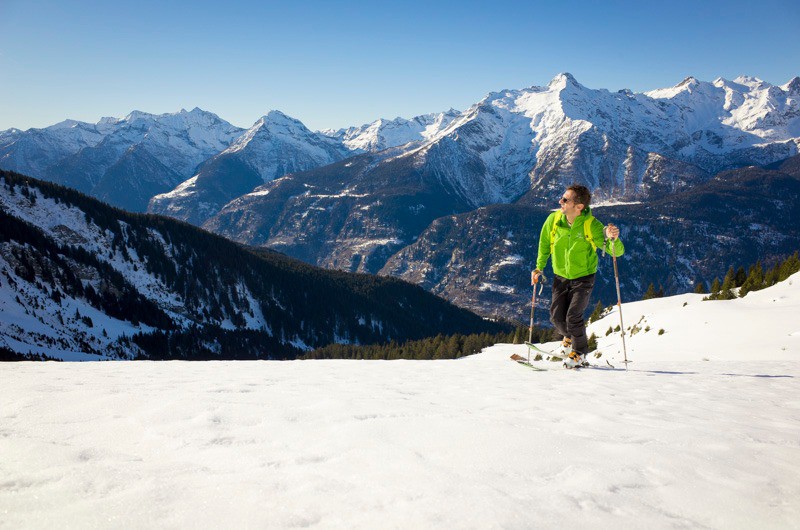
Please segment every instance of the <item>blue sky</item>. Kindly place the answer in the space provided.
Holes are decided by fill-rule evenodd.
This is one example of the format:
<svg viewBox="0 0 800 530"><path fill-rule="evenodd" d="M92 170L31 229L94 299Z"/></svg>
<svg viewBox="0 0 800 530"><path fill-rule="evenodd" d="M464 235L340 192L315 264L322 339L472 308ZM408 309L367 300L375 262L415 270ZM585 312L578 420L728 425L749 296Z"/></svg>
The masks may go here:
<svg viewBox="0 0 800 530"><path fill-rule="evenodd" d="M279 109L315 129L360 125L378 118L407 117L454 108L463 110L491 91L545 84L559 72L571 72L585 87L643 91L674 85L690 74L703 80L749 74L779 85L800 74L797 32L800 22L800 5L797 0L657 2L423 1L386 2L314 1L305 2L239 1L80 1L0 0L0 129L43 127L68 118L95 122L103 116L123 116L135 109L158 114L200 107L245 128L272 109Z"/></svg>

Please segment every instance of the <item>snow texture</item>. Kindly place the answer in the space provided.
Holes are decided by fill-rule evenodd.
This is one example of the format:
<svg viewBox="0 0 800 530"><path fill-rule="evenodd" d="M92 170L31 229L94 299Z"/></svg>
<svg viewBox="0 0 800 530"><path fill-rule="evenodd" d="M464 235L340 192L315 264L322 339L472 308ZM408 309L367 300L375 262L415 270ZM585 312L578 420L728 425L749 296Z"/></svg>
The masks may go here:
<svg viewBox="0 0 800 530"><path fill-rule="evenodd" d="M467 359L441 361L379 361L8 363L1 365L3 385L0 403L0 526L4 528L76 527L457 528L797 528L800 515L800 403L796 379L800 374L800 273L779 285L734 301L703 301L694 294L622 305L627 326L642 328L628 337L629 371L532 371L507 359L512 353L527 354L523 345L497 345ZM601 338L603 356L619 366L619 335ZM618 324L616 309L590 327L596 332Z"/></svg>

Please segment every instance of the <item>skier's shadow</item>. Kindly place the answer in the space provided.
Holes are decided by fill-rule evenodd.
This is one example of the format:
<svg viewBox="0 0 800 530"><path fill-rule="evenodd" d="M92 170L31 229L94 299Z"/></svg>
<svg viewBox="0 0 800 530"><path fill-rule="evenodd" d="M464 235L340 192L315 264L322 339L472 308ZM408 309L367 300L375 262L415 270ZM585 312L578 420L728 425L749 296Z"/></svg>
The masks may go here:
<svg viewBox="0 0 800 530"><path fill-rule="evenodd" d="M653 375L698 375L700 372L687 372L677 371L655 370L638 370L632 369L629 371L633 371Z"/></svg>
<svg viewBox="0 0 800 530"><path fill-rule="evenodd" d="M740 377L763 378L793 378L796 376L786 375L778 375L756 374L753 375L749 374L724 373L720 375L735 377Z"/></svg>
<svg viewBox="0 0 800 530"><path fill-rule="evenodd" d="M719 375L734 377L766 378L795 378L795 376L789 375L752 374L723 373ZM652 375L697 375L701 372L664 371L666 370L630 370Z"/></svg>

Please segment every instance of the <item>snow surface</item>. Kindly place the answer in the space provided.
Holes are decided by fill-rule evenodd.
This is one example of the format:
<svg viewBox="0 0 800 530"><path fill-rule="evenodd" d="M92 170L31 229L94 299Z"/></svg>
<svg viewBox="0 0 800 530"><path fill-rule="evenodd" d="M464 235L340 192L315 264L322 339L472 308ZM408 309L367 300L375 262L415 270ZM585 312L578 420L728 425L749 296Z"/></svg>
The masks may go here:
<svg viewBox="0 0 800 530"><path fill-rule="evenodd" d="M629 371L532 371L507 359L512 353L527 354L523 345L498 345L460 360L406 361L3 363L0 403L0 528L97 527L436 528L619 528L798 528L800 517L800 399L798 388L800 348L800 273L777 286L734 301L704 301L692 294L622 305L627 326L643 326L628 339ZM600 339L604 357L618 364L619 335ZM619 322L616 310L591 326L596 331Z"/></svg>

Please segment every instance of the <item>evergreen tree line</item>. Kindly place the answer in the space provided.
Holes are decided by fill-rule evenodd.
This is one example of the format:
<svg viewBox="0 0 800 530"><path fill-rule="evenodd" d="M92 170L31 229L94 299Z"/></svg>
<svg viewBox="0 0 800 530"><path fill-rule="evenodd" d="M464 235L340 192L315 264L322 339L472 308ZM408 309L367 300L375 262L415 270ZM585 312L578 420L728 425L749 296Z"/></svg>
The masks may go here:
<svg viewBox="0 0 800 530"><path fill-rule="evenodd" d="M47 361L49 360L56 361L59 360L40 353L29 353L25 354L16 352L6 347L0 345L0 362L30 361Z"/></svg>
<svg viewBox="0 0 800 530"><path fill-rule="evenodd" d="M469 334L439 335L420 340L400 342L394 341L384 344L365 345L345 344L331 344L304 354L301 359L340 359L363 360L394 360L398 359L419 360L454 359L478 353L485 348L499 343L522 344L528 341L529 333L533 343L559 341L563 338L552 328L540 328L534 327L531 334L528 327L518 326L512 332ZM597 348L597 337L593 334L589 341L592 350Z"/></svg>
<svg viewBox="0 0 800 530"><path fill-rule="evenodd" d="M123 345L135 344L140 351L133 357L137 360L290 360L302 355L303 351L297 347L283 343L263 330L246 329L242 330L228 330L213 326L196 326L189 329L169 332L159 331L135 334L131 337L121 339Z"/></svg>
<svg viewBox="0 0 800 530"><path fill-rule="evenodd" d="M726 300L746 296L748 292L757 291L772 286L786 279L793 274L800 271L800 259L798 251L766 270L760 260L755 264L750 266L747 273L742 266L735 270L730 267L721 283L717 276L714 278L709 295L703 300ZM703 295L705 291L703 282L698 282L698 288L694 291Z"/></svg>
<svg viewBox="0 0 800 530"><path fill-rule="evenodd" d="M485 333L465 335L461 334L445 335L439 334L433 337L399 343L395 341L385 344L365 345L343 344L331 344L304 354L301 358L306 359L342 359L365 360L394 360L398 359L419 360L454 359L478 353L483 349L498 343L504 343L513 342L518 339L518 329L509 333L501 333L493 334Z"/></svg>

